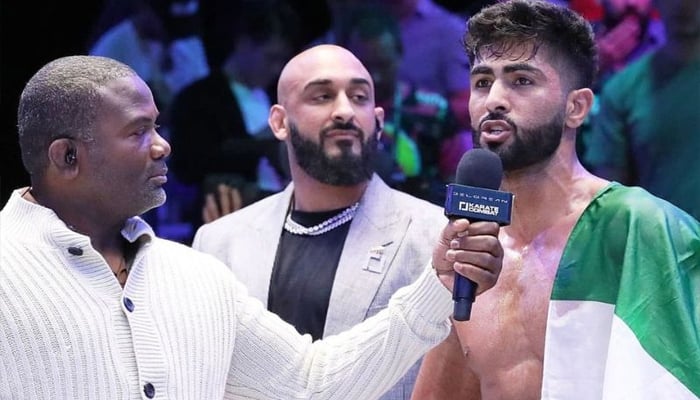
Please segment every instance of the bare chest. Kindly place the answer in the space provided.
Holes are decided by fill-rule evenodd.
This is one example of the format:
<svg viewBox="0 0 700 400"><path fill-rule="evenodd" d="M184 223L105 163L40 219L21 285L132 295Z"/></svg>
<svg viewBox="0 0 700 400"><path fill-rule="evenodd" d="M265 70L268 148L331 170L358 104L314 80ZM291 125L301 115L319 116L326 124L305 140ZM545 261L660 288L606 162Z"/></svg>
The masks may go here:
<svg viewBox="0 0 700 400"><path fill-rule="evenodd" d="M494 362L494 352L496 358L504 357L503 362L509 362L509 358L536 356L541 358L542 352L547 309L552 286L559 259L555 251L534 254L530 249L526 248L518 251L507 249L504 261L504 267L496 287L477 298L469 325L469 333L462 342L468 357L476 363ZM498 349L508 349L506 353Z"/></svg>
<svg viewBox="0 0 700 400"><path fill-rule="evenodd" d="M526 245L509 246L510 241L506 240L503 270L495 287L477 298L472 310L471 321L458 324L457 331L470 368L479 377L483 398L516 398L520 399L539 398L544 348L544 340L548 307L552 287L564 246L570 232L570 227L564 226L559 229L544 233Z"/></svg>

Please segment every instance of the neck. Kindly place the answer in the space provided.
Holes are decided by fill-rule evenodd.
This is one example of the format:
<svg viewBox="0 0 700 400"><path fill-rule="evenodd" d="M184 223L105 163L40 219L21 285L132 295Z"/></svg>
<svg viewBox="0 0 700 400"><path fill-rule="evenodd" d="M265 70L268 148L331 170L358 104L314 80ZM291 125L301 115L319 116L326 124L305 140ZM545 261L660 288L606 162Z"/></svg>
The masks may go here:
<svg viewBox="0 0 700 400"><path fill-rule="evenodd" d="M292 174L294 185L294 201L293 208L300 211L315 212L334 210L347 207L359 201L367 188L369 181L350 186L335 186L322 183L304 173L294 172Z"/></svg>
<svg viewBox="0 0 700 400"><path fill-rule="evenodd" d="M506 172L502 186L502 190L514 193L513 218L510 226L504 228L505 233L517 240L528 243L543 232L562 221L578 217L596 194L608 182L594 176L584 169L576 157L563 157L559 154L555 154L553 158L542 163L515 171Z"/></svg>
<svg viewBox="0 0 700 400"><path fill-rule="evenodd" d="M121 218L110 221L107 213L102 213L94 207L87 207L83 204L75 201L76 197L63 193L54 193L50 190L43 190L38 187L33 187L25 194L25 198L52 210L71 230L89 237L94 248L104 256L109 253L116 253L121 255L123 248L123 238L120 232L126 221Z"/></svg>
<svg viewBox="0 0 700 400"><path fill-rule="evenodd" d="M121 220L110 223L106 218L92 217L89 211L91 208L65 201L74 198L65 194L59 195L54 195L51 190L42 191L38 188L29 188L23 196L27 200L41 205L54 211L58 217L72 230L89 237L92 246L104 259L121 285L124 286L128 274L128 270L135 248L131 250L128 243L120 233L125 221Z"/></svg>

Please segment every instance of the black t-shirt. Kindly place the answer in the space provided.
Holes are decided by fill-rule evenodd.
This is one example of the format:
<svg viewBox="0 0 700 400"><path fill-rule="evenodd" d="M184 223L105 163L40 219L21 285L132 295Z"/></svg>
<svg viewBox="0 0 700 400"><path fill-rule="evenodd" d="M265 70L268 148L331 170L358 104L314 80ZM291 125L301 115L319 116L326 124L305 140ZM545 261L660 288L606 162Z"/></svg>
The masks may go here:
<svg viewBox="0 0 700 400"><path fill-rule="evenodd" d="M268 301L268 309L296 327L301 334L310 333L314 340L322 338L325 324L329 301L336 271L351 221L344 224L330 231L317 236L297 235L283 230L278 248L269 288ZM314 226L343 211L344 209L325 212L308 212L292 211L292 220L304 226Z"/></svg>

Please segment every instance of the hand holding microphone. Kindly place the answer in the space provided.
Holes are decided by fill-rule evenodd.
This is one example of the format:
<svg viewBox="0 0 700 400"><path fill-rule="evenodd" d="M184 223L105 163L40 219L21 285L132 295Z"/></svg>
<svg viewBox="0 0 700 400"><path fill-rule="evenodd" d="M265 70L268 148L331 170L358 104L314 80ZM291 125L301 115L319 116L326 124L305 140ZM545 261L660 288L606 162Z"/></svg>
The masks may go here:
<svg viewBox="0 0 700 400"><path fill-rule="evenodd" d="M513 197L511 193L498 191L502 180L503 170L500 158L493 152L483 149L472 149L463 155L458 165L456 175L456 183L448 185L445 204L445 214L449 219L465 218L472 222L485 221L496 222L501 226L510 224ZM454 319L458 321L469 320L472 304L475 298L476 284L462 275L456 274L454 282L453 294L454 304Z"/></svg>

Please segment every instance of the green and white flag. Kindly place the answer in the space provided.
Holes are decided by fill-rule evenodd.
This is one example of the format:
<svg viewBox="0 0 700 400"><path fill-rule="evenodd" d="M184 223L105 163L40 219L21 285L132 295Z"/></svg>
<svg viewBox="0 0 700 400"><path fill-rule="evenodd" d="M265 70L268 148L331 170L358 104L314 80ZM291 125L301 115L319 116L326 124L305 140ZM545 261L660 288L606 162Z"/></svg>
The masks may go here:
<svg viewBox="0 0 700 400"><path fill-rule="evenodd" d="M700 398L700 223L663 200L656 199L640 188L628 188L612 183L595 198L577 223L565 248L555 280L549 306L545 346L542 399L590 399L679 400Z"/></svg>

